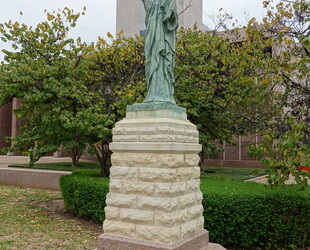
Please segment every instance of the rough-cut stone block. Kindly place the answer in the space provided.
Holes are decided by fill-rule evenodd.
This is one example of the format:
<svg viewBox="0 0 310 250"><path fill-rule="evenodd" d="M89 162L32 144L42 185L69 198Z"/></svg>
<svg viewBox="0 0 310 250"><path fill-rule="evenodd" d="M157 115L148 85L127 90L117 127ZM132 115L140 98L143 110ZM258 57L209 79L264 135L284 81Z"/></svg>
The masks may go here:
<svg viewBox="0 0 310 250"><path fill-rule="evenodd" d="M139 171L139 180L143 181L162 182L171 182L176 181L176 169L171 169L151 168L140 168Z"/></svg>
<svg viewBox="0 0 310 250"><path fill-rule="evenodd" d="M181 168L177 169L177 176L176 176L178 181L187 180L196 179L200 177L200 168L198 167L188 167L186 168Z"/></svg>
<svg viewBox="0 0 310 250"><path fill-rule="evenodd" d="M202 216L203 212L203 208L202 204L198 204L200 205L197 205L193 207L188 208L187 211L187 218L188 220L192 220L197 218L201 216Z"/></svg>
<svg viewBox="0 0 310 250"><path fill-rule="evenodd" d="M168 134L160 133L161 134L147 135L140 135L140 141L143 142L169 142L194 143L196 142L196 138L192 137L194 136L189 136L172 134ZM128 139L127 141L129 141ZM133 139L132 141L134 141Z"/></svg>
<svg viewBox="0 0 310 250"><path fill-rule="evenodd" d="M202 150L202 146L196 143L180 143L176 142L172 143L162 142L163 143L147 142L142 142L138 143L134 142L114 142L109 144L110 150L114 152L128 152L155 153L155 152L160 153L168 153L172 154L179 153L197 153L197 154Z"/></svg>
<svg viewBox="0 0 310 250"><path fill-rule="evenodd" d="M198 130L188 129L186 129L185 134L185 135L190 136L198 137L199 135L199 134Z"/></svg>
<svg viewBox="0 0 310 250"><path fill-rule="evenodd" d="M120 208L114 207L105 207L105 215L106 219L111 220L118 220L120 217Z"/></svg>
<svg viewBox="0 0 310 250"><path fill-rule="evenodd" d="M113 167L114 166L135 167L157 167L157 154L149 153L122 153L116 152L118 153L113 153L111 157Z"/></svg>
<svg viewBox="0 0 310 250"><path fill-rule="evenodd" d="M123 236L135 238L136 236L136 228L135 224L122 222L113 220L110 220L106 219L103 224L103 229L104 233L109 234L121 236Z"/></svg>
<svg viewBox="0 0 310 250"><path fill-rule="evenodd" d="M141 142L170 142L174 141L174 137L173 135L161 134L157 134L155 135L141 135L140 138Z"/></svg>
<svg viewBox="0 0 310 250"><path fill-rule="evenodd" d="M137 225L136 227L136 231L137 235L140 239L147 240L169 244L173 243L179 240L180 234L180 226L168 228L161 227L157 227L141 225Z"/></svg>
<svg viewBox="0 0 310 250"><path fill-rule="evenodd" d="M124 128L113 128L112 130L113 136L116 135L122 135L127 134L127 130L126 132Z"/></svg>
<svg viewBox="0 0 310 250"><path fill-rule="evenodd" d="M175 168L184 167L184 154L160 154L158 157L158 167L163 168Z"/></svg>
<svg viewBox="0 0 310 250"><path fill-rule="evenodd" d="M113 141L116 142L139 142L140 140L140 136L138 135L113 135Z"/></svg>
<svg viewBox="0 0 310 250"><path fill-rule="evenodd" d="M198 144L199 144L199 137L194 137L193 142L193 143Z"/></svg>
<svg viewBox="0 0 310 250"><path fill-rule="evenodd" d="M181 195L183 195L188 192L187 186L191 185L186 182L176 182L174 183L155 183L155 195L158 196L164 196L173 197Z"/></svg>
<svg viewBox="0 0 310 250"><path fill-rule="evenodd" d="M186 120L157 117L153 109L147 112L140 110L117 123L113 132L113 142L109 147L113 151L110 186L110 191L106 198L107 208L105 209L106 217L104 228L106 235L120 236L140 240L139 244L129 243L129 248L119 248L117 243L106 249L106 245L101 249L121 250L125 249L136 249L135 246L140 246L139 250L148 250L142 244L158 244L150 249L204 250L208 243L206 231L198 235L199 240L188 239L184 241L185 236L194 237L203 227L203 208L201 204L202 196L200 189L200 178L199 158L198 154L201 150L201 145L198 144L198 132L195 126ZM106 237L108 243L114 240Z"/></svg>
<svg viewBox="0 0 310 250"><path fill-rule="evenodd" d="M123 187L123 192L127 194L129 194L146 195L152 196L154 193L154 183L137 181L127 181L129 182L124 182Z"/></svg>
<svg viewBox="0 0 310 250"><path fill-rule="evenodd" d="M204 222L204 218L202 216L198 218L191 221L185 223L181 225L181 239L183 239L189 236L194 234L194 233L203 229Z"/></svg>
<svg viewBox="0 0 310 250"><path fill-rule="evenodd" d="M106 197L106 204L109 206L121 207L130 208L135 208L136 206L136 196L134 195L129 195L112 193L108 193Z"/></svg>
<svg viewBox="0 0 310 250"><path fill-rule="evenodd" d="M110 178L113 179L130 180L138 180L138 174L139 176L138 169L139 168L124 167L120 167L112 166L110 170Z"/></svg>
<svg viewBox="0 0 310 250"><path fill-rule="evenodd" d="M176 212L170 213L155 213L154 218L154 225L159 226L167 227L176 226L186 222L189 219L187 218L188 212L186 208L185 210L181 210Z"/></svg>
<svg viewBox="0 0 310 250"><path fill-rule="evenodd" d="M145 223L153 223L154 217L154 213L149 211L145 211L134 209L121 209L120 212L120 219L123 221L135 223L140 223L138 224Z"/></svg>
<svg viewBox="0 0 310 250"><path fill-rule="evenodd" d="M195 143L195 138L192 136L178 135L175 137L175 141L177 142L190 143Z"/></svg>
<svg viewBox="0 0 310 250"><path fill-rule="evenodd" d="M202 195L201 191L197 191L197 192L181 196L177 197L178 201L179 209L185 209L196 205L201 204L202 199Z"/></svg>
<svg viewBox="0 0 310 250"><path fill-rule="evenodd" d="M192 179L194 180L190 180L185 183L187 184L186 189L188 190L188 194L189 193L196 191L199 191L200 189L200 179Z"/></svg>
<svg viewBox="0 0 310 250"><path fill-rule="evenodd" d="M145 197L141 196L140 198L138 195L137 200L137 208L139 209L150 210L155 212L157 211L170 212L178 208L178 198L172 198L152 197Z"/></svg>
<svg viewBox="0 0 310 250"><path fill-rule="evenodd" d="M198 166L200 159L199 155L197 154L185 154L185 165L188 167L194 167Z"/></svg>
<svg viewBox="0 0 310 250"><path fill-rule="evenodd" d="M123 189L123 181L119 180L110 179L109 187L109 191L115 193L122 193Z"/></svg>

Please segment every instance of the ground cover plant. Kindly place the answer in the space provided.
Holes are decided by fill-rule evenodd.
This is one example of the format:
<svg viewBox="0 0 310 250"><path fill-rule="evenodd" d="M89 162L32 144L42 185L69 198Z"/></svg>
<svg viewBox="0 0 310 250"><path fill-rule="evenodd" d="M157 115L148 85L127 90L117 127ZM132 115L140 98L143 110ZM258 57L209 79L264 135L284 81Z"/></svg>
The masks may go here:
<svg viewBox="0 0 310 250"><path fill-rule="evenodd" d="M97 244L97 239L100 233L101 225L74 219L70 216L57 214L51 214L49 209L62 200L60 192L7 186L0 185L0 249L6 250L7 249L94 249Z"/></svg>

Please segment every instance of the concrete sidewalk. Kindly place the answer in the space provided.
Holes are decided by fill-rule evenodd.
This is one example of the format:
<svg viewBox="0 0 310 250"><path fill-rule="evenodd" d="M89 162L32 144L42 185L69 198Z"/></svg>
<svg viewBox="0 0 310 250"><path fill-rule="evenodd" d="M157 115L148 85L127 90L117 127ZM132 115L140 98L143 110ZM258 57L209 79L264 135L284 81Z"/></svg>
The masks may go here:
<svg viewBox="0 0 310 250"><path fill-rule="evenodd" d="M12 156L0 155L0 168L4 168L9 166L7 165L16 164L25 164L29 163L29 157L21 156ZM44 157L40 159L37 163L45 163L62 162L71 162L71 158L69 157L60 158L56 158L52 156L48 156L50 157ZM83 161L82 159L81 161Z"/></svg>
<svg viewBox="0 0 310 250"><path fill-rule="evenodd" d="M8 168L8 165L15 164L25 164L29 163L29 157L19 156L6 156L2 155L0 158L0 185L9 185L26 187L53 190L60 190L59 184L59 180L62 175L67 175L72 173L68 171L40 170L38 169L11 168ZM39 160L38 163L44 163L67 162L71 162L71 158L57 158L50 156L52 157L44 157Z"/></svg>
<svg viewBox="0 0 310 250"><path fill-rule="evenodd" d="M265 175L261 176L254 178L246 180L246 182L250 182L249 181L260 183L263 184L267 184L267 176L269 175ZM289 180L286 181L285 184L296 184L295 179L292 175L290 175ZM310 185L310 180L309 183Z"/></svg>

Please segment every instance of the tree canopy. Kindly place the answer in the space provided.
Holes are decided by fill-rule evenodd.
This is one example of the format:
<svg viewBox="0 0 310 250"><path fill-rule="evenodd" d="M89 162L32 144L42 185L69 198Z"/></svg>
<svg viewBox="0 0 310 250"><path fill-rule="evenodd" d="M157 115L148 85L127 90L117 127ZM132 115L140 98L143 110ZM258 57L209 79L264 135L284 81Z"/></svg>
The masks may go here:
<svg viewBox="0 0 310 250"><path fill-rule="evenodd" d="M124 117L127 105L143 101L146 93L143 41L142 37L127 38L120 34L115 38L108 33L109 41L98 37L98 41L90 44L83 43L81 38L71 39L67 33L76 26L79 16L85 12L75 14L73 10L65 9L46 14L46 20L33 27L17 22L7 22L0 25L0 35L2 40L12 44L12 51L4 50L5 56L0 68L0 105L7 103L14 97L21 99L21 106L14 111L17 117L25 121L22 134L16 138L11 138L15 145L9 150L20 150L28 153L31 157L31 164L47 153L55 151L62 145L70 151L73 165L77 164L80 156L85 149L96 155L102 166L102 176L109 176L110 159L111 153L108 146L112 139L112 129L115 123ZM290 3L283 1L275 7L271 7L267 1L263 4L270 9L262 23L258 23L252 18L246 28L220 32L204 32L196 29L181 29L177 36L177 60L175 69L176 79L175 97L178 105L187 108L190 121L197 125L205 153L211 155L217 152L216 143L225 141L231 144L233 135L264 133L269 129L278 134L273 138L280 138L281 134L293 135L289 131L295 127L282 118L286 111L295 117L296 121L303 121L302 131L305 135L299 143L309 145L309 30L309 3L304 0L300 0Z"/></svg>

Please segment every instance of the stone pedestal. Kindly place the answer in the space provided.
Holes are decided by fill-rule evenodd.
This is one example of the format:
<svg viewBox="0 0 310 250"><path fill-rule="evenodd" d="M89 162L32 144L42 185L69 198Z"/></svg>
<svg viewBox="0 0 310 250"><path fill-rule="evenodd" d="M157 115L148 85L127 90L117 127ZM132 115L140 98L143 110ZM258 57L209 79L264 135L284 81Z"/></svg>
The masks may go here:
<svg viewBox="0 0 310 250"><path fill-rule="evenodd" d="M134 105L128 107L126 118L117 123L113 131L113 141L110 145L112 152L112 165L110 178L110 189L106 200L107 206L105 210L106 218L103 224L104 234L100 236L98 249L171 249L190 250L208 249L208 232L202 228L204 224L202 201L202 194L200 190L200 170L198 166L199 158L198 154L201 150L201 145L198 144L198 132L195 126L187 120L185 109L174 106L169 106L150 107L143 105Z"/></svg>

